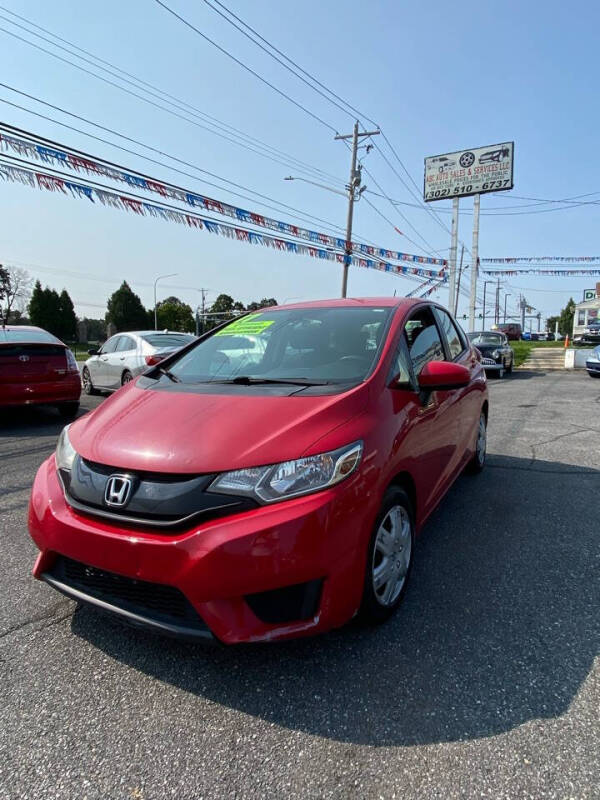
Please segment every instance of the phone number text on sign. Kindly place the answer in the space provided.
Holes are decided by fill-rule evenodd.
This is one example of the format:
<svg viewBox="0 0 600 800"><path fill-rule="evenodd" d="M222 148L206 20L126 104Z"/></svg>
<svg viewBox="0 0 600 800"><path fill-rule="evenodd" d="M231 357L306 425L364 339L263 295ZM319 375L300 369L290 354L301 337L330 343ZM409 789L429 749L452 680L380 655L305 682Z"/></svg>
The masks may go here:
<svg viewBox="0 0 600 800"><path fill-rule="evenodd" d="M424 198L427 201L513 189L513 167L514 143L509 142L481 148L477 148L431 157L425 159Z"/></svg>

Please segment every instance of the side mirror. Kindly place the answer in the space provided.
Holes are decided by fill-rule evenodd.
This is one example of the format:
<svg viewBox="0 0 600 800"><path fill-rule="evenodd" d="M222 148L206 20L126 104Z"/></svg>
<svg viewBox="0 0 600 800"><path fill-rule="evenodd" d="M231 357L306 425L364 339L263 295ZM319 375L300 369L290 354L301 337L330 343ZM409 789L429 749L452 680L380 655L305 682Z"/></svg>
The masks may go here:
<svg viewBox="0 0 600 800"><path fill-rule="evenodd" d="M451 362L435 361L430 361L423 368L418 377L418 383L420 388L427 391L444 390L449 390L467 386L470 381L470 373L468 369L462 365Z"/></svg>
<svg viewBox="0 0 600 800"><path fill-rule="evenodd" d="M91 348L87 351L90 356L96 355L99 353L99 349L97 348Z"/></svg>

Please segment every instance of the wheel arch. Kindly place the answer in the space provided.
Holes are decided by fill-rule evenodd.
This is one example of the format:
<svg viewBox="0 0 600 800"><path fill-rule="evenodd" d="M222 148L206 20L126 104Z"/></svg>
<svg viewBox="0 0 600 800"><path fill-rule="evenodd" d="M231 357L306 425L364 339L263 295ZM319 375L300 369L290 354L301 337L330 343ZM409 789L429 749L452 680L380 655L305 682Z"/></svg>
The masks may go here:
<svg viewBox="0 0 600 800"><path fill-rule="evenodd" d="M413 513L414 517L413 522L414 524L419 517L418 512L418 500L417 496L416 485L412 476L408 471L402 471L397 473L389 483L386 490L392 487L397 487L403 489L407 494L411 503Z"/></svg>

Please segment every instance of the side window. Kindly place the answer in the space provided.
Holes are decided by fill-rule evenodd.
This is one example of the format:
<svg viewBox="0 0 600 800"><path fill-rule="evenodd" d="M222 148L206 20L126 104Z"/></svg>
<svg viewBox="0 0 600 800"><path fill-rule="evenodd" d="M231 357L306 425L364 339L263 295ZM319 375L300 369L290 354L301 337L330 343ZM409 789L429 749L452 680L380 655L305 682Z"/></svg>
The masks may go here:
<svg viewBox="0 0 600 800"><path fill-rule="evenodd" d="M442 309L435 307L434 312L443 331L448 345L451 360L456 359L463 351L465 347L458 330L452 319L448 313Z"/></svg>
<svg viewBox="0 0 600 800"><path fill-rule="evenodd" d="M121 337L115 336L108 340L102 347L102 354L106 354L114 352L117 349L119 341Z"/></svg>
<svg viewBox="0 0 600 800"><path fill-rule="evenodd" d="M128 336L120 336L117 348L117 352L128 351L136 349L136 345L135 340Z"/></svg>
<svg viewBox="0 0 600 800"><path fill-rule="evenodd" d="M415 376L419 375L424 365L430 361L441 361L445 360L444 350L433 315L430 308L425 308L418 312L405 324L405 335Z"/></svg>

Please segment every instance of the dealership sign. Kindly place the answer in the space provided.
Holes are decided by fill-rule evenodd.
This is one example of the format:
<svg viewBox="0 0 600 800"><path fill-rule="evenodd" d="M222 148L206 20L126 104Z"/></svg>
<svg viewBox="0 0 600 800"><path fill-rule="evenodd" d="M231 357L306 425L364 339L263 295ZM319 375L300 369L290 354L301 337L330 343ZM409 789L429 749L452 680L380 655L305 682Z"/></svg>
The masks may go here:
<svg viewBox="0 0 600 800"><path fill-rule="evenodd" d="M584 289L584 294L583 298L584 302L587 301L596 299L596 290L592 289L586 289L585 291Z"/></svg>
<svg viewBox="0 0 600 800"><path fill-rule="evenodd" d="M426 158L424 180L424 200L429 201L513 189L513 171L514 141L485 147L469 149Z"/></svg>

